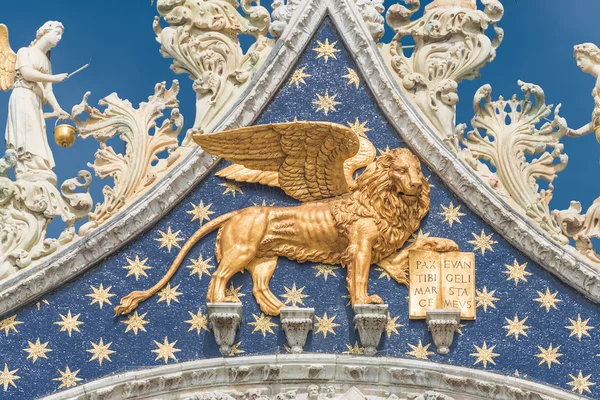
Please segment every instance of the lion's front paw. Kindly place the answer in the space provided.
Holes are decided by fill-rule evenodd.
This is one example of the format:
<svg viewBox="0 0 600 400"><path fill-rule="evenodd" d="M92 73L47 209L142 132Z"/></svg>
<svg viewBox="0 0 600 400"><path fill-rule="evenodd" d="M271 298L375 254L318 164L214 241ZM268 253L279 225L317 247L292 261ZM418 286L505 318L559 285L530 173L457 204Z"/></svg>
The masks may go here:
<svg viewBox="0 0 600 400"><path fill-rule="evenodd" d="M234 296L226 296L226 297L219 299L218 302L233 303L241 303L241 301L238 297Z"/></svg>
<svg viewBox="0 0 600 400"><path fill-rule="evenodd" d="M427 238L427 242L424 243L423 250L430 250L440 252L448 252L459 251L459 247L453 240L444 238L439 238L436 237L432 238Z"/></svg>
<svg viewBox="0 0 600 400"><path fill-rule="evenodd" d="M444 252L451 252L458 251L460 250L458 244L453 241L454 240L446 239L440 239L441 241L439 244L441 248L441 249L437 251Z"/></svg>
<svg viewBox="0 0 600 400"><path fill-rule="evenodd" d="M368 304L384 304L384 302L381 298L380 296L376 295L370 295L372 296L368 296L367 301Z"/></svg>
<svg viewBox="0 0 600 400"><path fill-rule="evenodd" d="M379 295L372 295L371 296L367 296L361 297L357 299L354 304L384 304L384 302Z"/></svg>

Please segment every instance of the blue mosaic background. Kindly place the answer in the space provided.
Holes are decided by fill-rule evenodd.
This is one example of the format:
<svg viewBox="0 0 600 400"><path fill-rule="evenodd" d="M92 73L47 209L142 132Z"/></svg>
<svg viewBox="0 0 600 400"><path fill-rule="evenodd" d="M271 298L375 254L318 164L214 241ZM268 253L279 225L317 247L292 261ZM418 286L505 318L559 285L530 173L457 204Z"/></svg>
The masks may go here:
<svg viewBox="0 0 600 400"><path fill-rule="evenodd" d="M154 352L165 340L178 350L168 363L220 356L211 332L190 328L190 313L206 312L205 296L210 277L205 274L200 278L187 267L200 257L214 265L215 232L204 238L191 252L170 283L182 294L168 304L155 296L140 306L137 311L148 322L136 335L132 329L127 332L126 317L115 318L113 308L129 291L146 289L161 278L179 249L160 247L161 232L177 233L177 237L187 239L199 226L198 220L192 221L192 205L210 205L211 218L233 210L257 204L293 205L297 203L277 189L242 183L239 192L226 187L223 180L211 175L159 223L128 246L60 289L13 313L0 317L0 398L30 399L68 387L69 382L59 379L70 371L82 384L104 376L128 370L164 365L165 361ZM370 277L370 294L379 294L389 305L395 332L385 335L378 356L412 357L421 356L432 361L467 366L546 382L596 398L600 398L600 387L595 383L600 377L598 328L590 328L600 323L600 312L596 306L560 282L511 246L474 214L428 170L423 168L432 185L430 214L422 220L422 233L455 239L462 251L474 251L473 240L483 233L494 242L486 251L476 250L478 305L478 321L466 322L447 356L437 355L424 321L408 321L407 290L373 267ZM278 93L256 123L280 122L294 120L322 120L345 124L358 122L368 128L367 137L381 150L405 145L384 117L362 79L357 88L345 75L358 70L330 22L326 20ZM314 263L300 264L281 258L270 288L279 297L294 285L305 294L304 305L315 308L318 319L329 318L336 325L326 336L315 327L304 349L309 352L342 353L361 349L352 325L353 310L347 306L345 269L335 269L332 275L322 275ZM250 274L238 274L232 280L233 287L239 290L244 312L243 321L237 340L238 355L285 353L285 338L277 317L270 319L271 324L263 333L251 324L262 316L251 294ZM339 104L326 115L312 102L327 91ZM33 362L26 351L38 338L51 352ZM138 279L124 267L137 257L151 267ZM451 202L464 214L450 226L440 214ZM70 313L83 323L69 334L56 324ZM517 339L505 327L516 315L528 328ZM100 363L89 351L100 341L113 352ZM313 50L326 41L340 50L326 60ZM112 295L102 307L89 296L100 285ZM510 279L507 266L516 263L521 266L526 262L524 280ZM539 356L551 346L561 354L550 366ZM547 308L536 299L548 292L559 300ZM292 84L290 78L298 68L304 68L304 83ZM582 322L579 336L574 327L579 317ZM480 349L487 349L494 353L486 358ZM485 293L494 298L486 302Z"/></svg>

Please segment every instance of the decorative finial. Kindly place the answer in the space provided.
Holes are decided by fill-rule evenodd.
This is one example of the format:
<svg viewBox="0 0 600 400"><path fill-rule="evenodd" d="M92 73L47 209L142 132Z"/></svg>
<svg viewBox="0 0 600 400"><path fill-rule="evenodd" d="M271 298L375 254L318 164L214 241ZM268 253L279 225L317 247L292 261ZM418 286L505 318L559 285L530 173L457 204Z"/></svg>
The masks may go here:
<svg viewBox="0 0 600 400"><path fill-rule="evenodd" d="M425 8L425 12L435 8L465 8L474 10L477 9L476 0L435 0L428 4Z"/></svg>

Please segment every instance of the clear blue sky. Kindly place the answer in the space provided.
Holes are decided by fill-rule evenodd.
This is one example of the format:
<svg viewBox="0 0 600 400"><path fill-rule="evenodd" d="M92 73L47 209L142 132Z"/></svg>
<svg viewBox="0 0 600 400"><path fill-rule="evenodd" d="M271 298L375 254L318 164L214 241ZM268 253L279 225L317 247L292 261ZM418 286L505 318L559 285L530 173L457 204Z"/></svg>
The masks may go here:
<svg viewBox="0 0 600 400"><path fill-rule="evenodd" d="M67 81L55 86L55 94L63 108L68 111L79 102L87 89L93 92L89 103L95 106L100 98L114 92L136 104L147 99L156 82L179 79L181 83L180 109L186 120L184 132L194 120L194 94L191 89L191 83L185 75L176 75L169 69L170 61L160 56L152 27L152 21L156 11L149 0L104 0L100 1L40 0L29 0L25 2L6 2L2 6L2 22L8 25L13 49L28 45L35 35L35 31L47 20L60 20L66 29L61 42L51 55L54 72L71 72L92 59L91 67ZM483 69L480 80L463 82L460 86L457 122L470 122L473 115L471 103L474 92L485 83L492 84L494 100L500 95L507 97L520 92L517 79L540 85L545 90L548 104L563 103L561 113L575 129L590 121L593 104L591 93L594 84L593 77L581 73L572 57L573 45L584 42L600 43L599 19L600 5L599 0L580 0L569 2L553 0L504 0L505 15L500 24L505 31L504 43L499 48L496 60ZM568 207L570 199L580 200L585 210L600 193L600 146L592 135L578 139L564 139L565 151L569 156L569 164L554 182L555 192L551 207L560 209ZM53 121L49 121L48 131L57 166L55 171L61 181L76 175L78 169L87 169L86 162L92 162L97 143L93 139L83 140L79 138L73 148L63 149L55 145L52 138ZM9 94L0 92L0 130L4 130ZM96 202L102 201L101 189L107 182L94 177L91 192ZM109 141L118 153L123 151L122 142L116 140ZM4 141L0 139L0 154L4 153ZM396 1L386 1L387 8ZM58 227L51 231L55 236ZM392 34L388 31L386 39Z"/></svg>

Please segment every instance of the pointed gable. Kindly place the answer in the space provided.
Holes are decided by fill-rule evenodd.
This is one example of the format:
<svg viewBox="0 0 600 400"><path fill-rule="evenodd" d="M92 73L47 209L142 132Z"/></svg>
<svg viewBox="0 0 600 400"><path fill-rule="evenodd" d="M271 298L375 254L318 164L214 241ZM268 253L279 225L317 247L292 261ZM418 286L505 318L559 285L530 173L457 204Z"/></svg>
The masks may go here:
<svg viewBox="0 0 600 400"><path fill-rule="evenodd" d="M478 319L463 323L448 356L437 355L424 321L408 320L407 288L373 265L370 275L370 292L378 294L389 304L390 313L380 353L389 357L421 359L491 371L508 376L515 374L571 390L580 377L594 383L600 376L593 345L600 317L597 306L552 274L569 257L539 265L557 250L535 251L544 241L514 243L535 232L475 181L461 162L445 150L438 139L428 134L426 124L389 80L382 63L373 62L375 47L367 41L364 26L357 22L356 10L339 8L346 2L339 0L326 7L309 1L293 21L238 106L230 111L215 131L251 124L262 124L298 120L329 121L343 124L368 137L382 153L388 148L408 147L422 158L423 170L431 185L431 208L416 235L450 238L464 251L475 253ZM230 211L251 206L291 206L298 203L276 188L231 182L214 176L227 163L213 163L197 149L170 180L189 178L192 186L188 193L178 186L171 209L120 249L90 266L85 272L26 304L11 308L0 323L4 333L0 353L10 370L18 369L17 388L10 388L13 399L45 395L70 386L68 382L82 384L113 374L166 364L221 357L206 323L206 295L210 278L218 263L214 252L216 231L196 244L167 286L128 316L114 317L113 307L130 291L147 289L162 277L183 244L204 223ZM270 288L285 304L315 307L316 322L306 352L361 354L361 349L348 302L344 269L339 266L295 262L280 257ZM263 315L252 297L252 281L249 274L236 274L228 285L228 294L241 300L244 311L241 327L231 356L284 353L286 344L279 319ZM22 349L39 337L53 351L33 364ZM192 178L193 163L202 161L202 167L212 171ZM572 283L579 272L565 270L562 279ZM599 393L594 384L588 390L596 397ZM97 354L99 346L105 349L103 356Z"/></svg>

